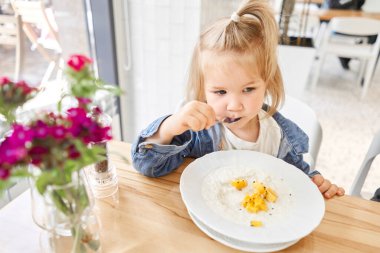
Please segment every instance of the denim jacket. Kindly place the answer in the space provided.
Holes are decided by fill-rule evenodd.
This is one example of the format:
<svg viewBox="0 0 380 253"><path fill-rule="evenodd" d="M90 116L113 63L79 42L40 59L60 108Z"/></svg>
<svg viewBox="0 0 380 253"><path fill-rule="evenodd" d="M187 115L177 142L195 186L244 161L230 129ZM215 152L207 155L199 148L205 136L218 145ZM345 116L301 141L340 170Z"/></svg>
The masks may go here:
<svg viewBox="0 0 380 253"><path fill-rule="evenodd" d="M134 168L144 175L151 177L159 177L167 174L179 167L186 157L198 158L212 152L222 150L222 124L218 123L207 130L203 130L196 132L189 130L179 135L174 137L170 145L164 145L147 142L144 140L156 133L161 124L169 115L157 119L149 125L146 129L142 131L140 135L133 145L131 152ZM272 116L282 130L282 135L279 150L277 157L298 168L311 177L320 172L311 170L309 164L304 161L303 154L308 153L308 144L309 138L296 124L283 116L278 111Z"/></svg>

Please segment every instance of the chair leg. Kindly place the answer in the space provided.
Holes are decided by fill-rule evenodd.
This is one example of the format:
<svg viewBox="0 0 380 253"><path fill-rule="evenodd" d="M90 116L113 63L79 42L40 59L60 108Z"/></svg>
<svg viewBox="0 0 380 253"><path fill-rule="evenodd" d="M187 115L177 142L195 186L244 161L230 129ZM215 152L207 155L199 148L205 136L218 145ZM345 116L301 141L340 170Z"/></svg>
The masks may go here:
<svg viewBox="0 0 380 253"><path fill-rule="evenodd" d="M22 71L24 60L24 38L21 26L21 17L19 16L16 17L17 21L17 34L16 36L17 40L16 47L15 51L16 51L15 65L14 80L19 80L20 76L20 74Z"/></svg>
<svg viewBox="0 0 380 253"><path fill-rule="evenodd" d="M355 178L349 193L349 195L357 196L361 196L361 191L364 184L365 180L367 176L371 165L374 159L374 156L373 158L364 163L357 174Z"/></svg>
<svg viewBox="0 0 380 253"><path fill-rule="evenodd" d="M64 59L60 56L58 60L57 76L56 79L61 80L62 80L64 65Z"/></svg>
<svg viewBox="0 0 380 253"><path fill-rule="evenodd" d="M55 61L51 61L49 64L47 69L42 79L41 84L41 85L45 85L48 80L49 80L56 65L56 62Z"/></svg>
<svg viewBox="0 0 380 253"><path fill-rule="evenodd" d="M360 62L358 74L357 81L358 87L362 86L361 85L361 82L363 78L366 65L367 65L367 60L363 59L358 61L360 61Z"/></svg>
<svg viewBox="0 0 380 253"><path fill-rule="evenodd" d="M372 79L372 74L375 66L376 60L376 58L373 58L368 61L365 76L364 83L361 95L361 99L365 99L364 98L367 92Z"/></svg>
<svg viewBox="0 0 380 253"><path fill-rule="evenodd" d="M316 60L316 66L313 77L311 83L311 90L314 90L317 84L319 77L320 72L324 61L325 55L323 53L318 56L317 54L317 57L320 58Z"/></svg>
<svg viewBox="0 0 380 253"><path fill-rule="evenodd" d="M380 132L379 130L374 136L366 155L360 168L355 178L349 193L350 195L359 196L365 180L367 176L372 163L374 161L375 157L379 155L380 153Z"/></svg>
<svg viewBox="0 0 380 253"><path fill-rule="evenodd" d="M21 54L19 45L16 45L16 52L15 65L14 80L19 80L20 75L21 63Z"/></svg>

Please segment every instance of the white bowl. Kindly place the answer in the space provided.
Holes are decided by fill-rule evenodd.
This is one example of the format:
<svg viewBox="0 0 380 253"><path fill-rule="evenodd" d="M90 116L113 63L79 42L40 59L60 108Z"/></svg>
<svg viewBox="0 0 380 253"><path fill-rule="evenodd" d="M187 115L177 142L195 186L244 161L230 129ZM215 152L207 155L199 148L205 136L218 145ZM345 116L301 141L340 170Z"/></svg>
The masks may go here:
<svg viewBox="0 0 380 253"><path fill-rule="evenodd" d="M288 244L290 245L311 233L320 223L324 215L325 209L324 199L316 186L307 175L297 168L283 161L272 156L257 152L238 150L213 152L190 163L181 176L180 183L180 190L182 198L189 212L208 228L229 238L240 241L256 244L265 247L269 245ZM204 192L210 185L210 178L220 173L227 174L221 180L231 177L230 181L238 177L244 177L247 172L252 173L260 179L265 178L266 182L277 191L278 199L273 205L274 208L279 207L279 211L271 216L267 213L259 212L258 217L265 219L263 227L249 227L249 221L245 224L241 222L235 222L229 218L227 210L227 215L219 210L215 209L209 199L205 196ZM217 185L218 178L212 184ZM243 207L239 212L245 212ZM274 185L270 185L272 180ZM229 185L224 183L225 187ZM280 181L282 185L278 185Z"/></svg>

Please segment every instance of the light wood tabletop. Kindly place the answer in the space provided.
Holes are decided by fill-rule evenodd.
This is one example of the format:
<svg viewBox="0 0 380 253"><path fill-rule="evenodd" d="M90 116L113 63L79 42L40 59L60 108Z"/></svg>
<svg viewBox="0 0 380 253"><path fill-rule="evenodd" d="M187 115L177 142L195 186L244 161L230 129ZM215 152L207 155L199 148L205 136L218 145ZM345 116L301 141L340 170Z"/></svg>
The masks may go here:
<svg viewBox="0 0 380 253"><path fill-rule="evenodd" d="M322 5L324 2L324 0L296 0L297 3L303 3L307 4L308 3L313 4L317 4Z"/></svg>
<svg viewBox="0 0 380 253"><path fill-rule="evenodd" d="M334 9L319 9L317 10L310 10L309 15L313 15L319 17L321 21L328 21L335 17L364 17L369 18L376 19L380 20L380 13L365 12L360 10L354 10Z"/></svg>
<svg viewBox="0 0 380 253"><path fill-rule="evenodd" d="M120 157L116 153L130 157L130 144L116 141L112 141L110 147L111 154L110 159L118 168L120 202L118 206L112 206L102 201L96 201L95 210L100 221L100 228L103 252L110 252L114 253L123 252L205 252L241 252L223 245L204 234L191 220L182 201L179 189L180 174L193 159L186 159L184 164L171 174L160 178L148 178L138 173ZM380 203L349 196L345 196L326 200L326 212L320 225L310 234L282 252L380 252ZM30 202L26 201L30 195L28 191L0 210L0 242L3 252L24 252L22 246L23 242L28 252L38 252L38 228L33 223L30 217Z"/></svg>

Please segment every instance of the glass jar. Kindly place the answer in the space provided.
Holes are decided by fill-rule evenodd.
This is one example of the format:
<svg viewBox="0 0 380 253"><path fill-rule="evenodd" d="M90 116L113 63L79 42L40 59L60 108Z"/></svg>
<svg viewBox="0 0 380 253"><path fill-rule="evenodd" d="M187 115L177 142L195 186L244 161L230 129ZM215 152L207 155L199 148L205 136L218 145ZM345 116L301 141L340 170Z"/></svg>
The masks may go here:
<svg viewBox="0 0 380 253"><path fill-rule="evenodd" d="M92 143L89 145L101 147L105 150L105 160L99 162L86 167L86 172L89 178L90 185L95 198L107 203L114 207L118 206L119 202L118 179L116 171L116 167L109 161L108 156L108 144L107 140L102 142ZM103 112L98 112L93 115L102 126L111 126L112 122L112 118L107 114Z"/></svg>

